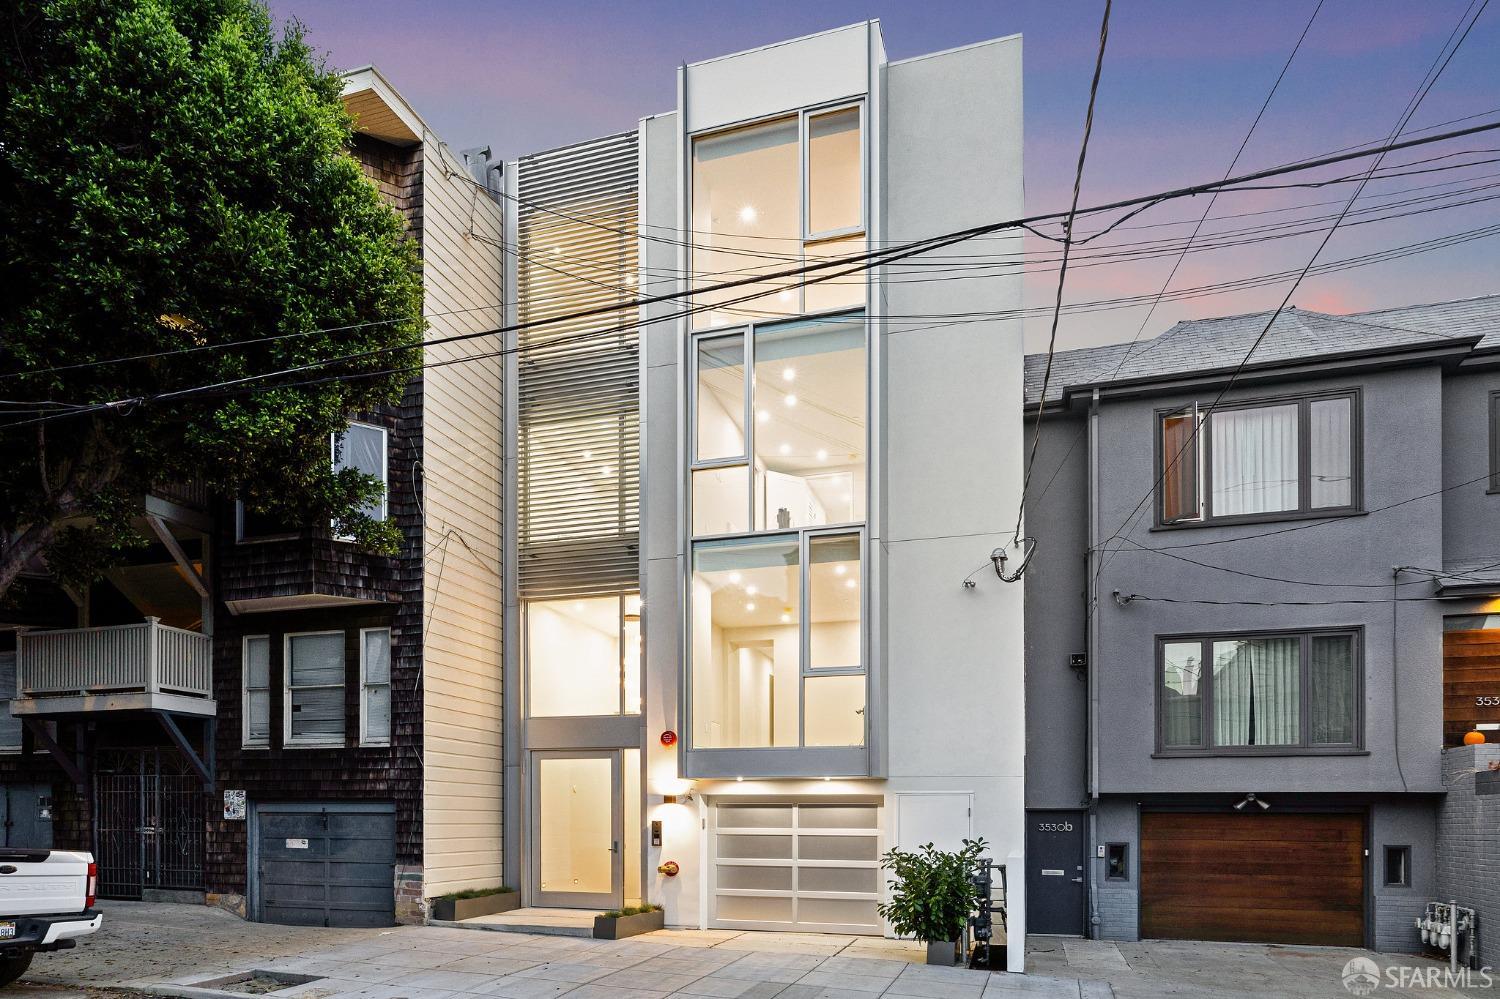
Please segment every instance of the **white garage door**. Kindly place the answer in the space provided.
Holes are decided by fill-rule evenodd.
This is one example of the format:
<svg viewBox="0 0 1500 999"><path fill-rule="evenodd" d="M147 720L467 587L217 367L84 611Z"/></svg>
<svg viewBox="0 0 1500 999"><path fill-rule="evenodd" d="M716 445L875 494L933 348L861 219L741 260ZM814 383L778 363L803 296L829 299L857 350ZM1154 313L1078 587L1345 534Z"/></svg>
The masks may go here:
<svg viewBox="0 0 1500 999"><path fill-rule="evenodd" d="M879 805L873 804L772 803L720 804L715 809L713 880L711 888L711 925L726 928L879 934L882 928L875 908L880 888Z"/></svg>

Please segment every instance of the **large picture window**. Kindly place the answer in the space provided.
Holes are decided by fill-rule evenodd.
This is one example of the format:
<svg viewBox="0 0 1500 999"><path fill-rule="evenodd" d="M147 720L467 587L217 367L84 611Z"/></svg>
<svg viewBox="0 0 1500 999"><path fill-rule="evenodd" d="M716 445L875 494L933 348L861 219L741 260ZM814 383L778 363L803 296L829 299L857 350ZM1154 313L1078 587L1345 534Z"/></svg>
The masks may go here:
<svg viewBox="0 0 1500 999"><path fill-rule="evenodd" d="M1162 524L1240 520L1357 510L1359 503L1358 393L1348 393L1222 406L1205 415L1196 407L1160 414L1157 437L1159 478L1158 521Z"/></svg>
<svg viewBox="0 0 1500 999"><path fill-rule="evenodd" d="M1359 701L1362 669L1357 630L1176 637L1158 642L1158 746L1164 752L1274 752L1316 748L1351 749L1361 744Z"/></svg>
<svg viewBox="0 0 1500 999"><path fill-rule="evenodd" d="M526 626L528 713L531 717L565 717L639 714L641 702L641 602L638 594L629 594L527 601Z"/></svg>
<svg viewBox="0 0 1500 999"><path fill-rule="evenodd" d="M861 536L856 532L806 532L701 542L694 545L691 602L692 748L709 749L864 745L866 688L861 623L862 613Z"/></svg>
<svg viewBox="0 0 1500 999"><path fill-rule="evenodd" d="M866 382L865 323L862 315L845 315L757 325L729 333L699 337L694 344L694 443L691 476L692 532L697 537L856 523L864 519L866 484Z"/></svg>
<svg viewBox="0 0 1500 999"><path fill-rule="evenodd" d="M776 272L865 250L864 133L862 104L806 111L695 138L692 144L692 266L696 288ZM819 281L790 276L718 291L698 291L694 305L707 308L695 314L694 325L700 328L863 305L867 280L863 270Z"/></svg>

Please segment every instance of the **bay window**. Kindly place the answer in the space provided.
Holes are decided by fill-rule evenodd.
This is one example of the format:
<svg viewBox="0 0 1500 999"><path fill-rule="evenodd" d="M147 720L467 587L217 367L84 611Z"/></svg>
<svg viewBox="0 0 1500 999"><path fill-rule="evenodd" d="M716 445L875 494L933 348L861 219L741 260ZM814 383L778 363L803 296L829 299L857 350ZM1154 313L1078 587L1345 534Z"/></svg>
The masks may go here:
<svg viewBox="0 0 1500 999"><path fill-rule="evenodd" d="M1183 637L1162 640L1158 647L1158 746L1163 753L1284 751L1306 749L1354 749L1362 742L1359 728L1360 654L1356 630Z"/></svg>
<svg viewBox="0 0 1500 999"><path fill-rule="evenodd" d="M1220 406L1207 414L1194 407L1159 414L1157 440L1160 483L1158 491L1158 522L1162 525L1344 512L1358 509L1359 445L1357 411L1358 393L1345 392L1329 395Z"/></svg>
<svg viewBox="0 0 1500 999"><path fill-rule="evenodd" d="M530 717L574 717L639 714L641 701L640 661L641 600L637 594L530 600L525 605L527 684L527 712Z"/></svg>
<svg viewBox="0 0 1500 999"><path fill-rule="evenodd" d="M863 105L851 105L811 110L694 138L692 145L692 270L697 288L784 270L865 250ZM695 327L708 328L752 319L780 317L864 305L866 281L865 272L859 271L820 282L793 275L695 295Z"/></svg>

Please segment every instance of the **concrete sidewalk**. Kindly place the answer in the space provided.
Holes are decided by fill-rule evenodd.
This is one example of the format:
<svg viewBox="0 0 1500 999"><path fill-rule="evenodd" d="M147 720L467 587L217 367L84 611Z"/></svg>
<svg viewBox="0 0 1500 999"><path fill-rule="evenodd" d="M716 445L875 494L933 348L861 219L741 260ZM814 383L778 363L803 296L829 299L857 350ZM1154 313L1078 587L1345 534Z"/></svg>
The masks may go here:
<svg viewBox="0 0 1500 999"><path fill-rule="evenodd" d="M566 995L571 999L873 999L885 995L918 999L1019 999L1024 996L1111 999L1107 984L926 966L916 944L865 937L716 931L662 931L618 942L443 927L406 927L366 930L279 927L247 923L219 910L186 906L104 903L105 928L71 952L38 956L26 980L98 988L121 987L161 995L216 997L225 995L219 980L253 971L314 979L267 993L279 999L545 999Z"/></svg>
<svg viewBox="0 0 1500 999"><path fill-rule="evenodd" d="M1430 959L1346 949L1159 941L1128 943L1040 937L1032 939L1025 976L924 966L922 949L912 943L864 937L729 931L668 930L619 941L430 926L359 930L285 927L248 923L219 910L193 906L104 903L105 928L72 952L38 955L26 980L70 986L45 998L72 999L75 989L126 989L158 995L218 999L232 995L213 982L255 971L313 979L266 993L275 999L591 999L875 999L1019 999L1029 996L1081 999L1155 999L1166 995L1214 999L1243 996L1346 997L1343 974L1350 960L1372 961L1377 968L1436 975L1443 967ZM1373 999L1500 996L1500 988L1393 987L1383 980ZM6 990L0 999L23 999L25 986Z"/></svg>

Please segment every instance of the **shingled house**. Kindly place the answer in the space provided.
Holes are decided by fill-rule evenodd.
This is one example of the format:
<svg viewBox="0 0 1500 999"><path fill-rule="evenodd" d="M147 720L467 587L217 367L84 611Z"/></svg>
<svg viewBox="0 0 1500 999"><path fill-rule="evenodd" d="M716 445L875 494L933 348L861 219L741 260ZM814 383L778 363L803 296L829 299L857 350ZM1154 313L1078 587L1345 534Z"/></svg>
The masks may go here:
<svg viewBox="0 0 1500 999"><path fill-rule="evenodd" d="M373 514L397 521L403 542L395 558L365 554L324 524L270 523L232 499L181 488L142 498L139 526L157 541L83 593L65 593L36 573L0 635L0 690L20 679L0 729L6 843L84 848L98 854L102 897L214 900L257 920L318 925L381 925L421 915L423 894L488 876L487 858L498 853L499 833L476 832L476 822L498 822L498 761L490 802L468 777L485 758L498 759L498 695L487 680L499 643L499 368L496 359L441 364L473 345L427 347L428 372L407 384L400 403L352 416L347 430L325 443L332 461L384 478L387 493ZM438 140L377 70L348 73L344 99L357 128L351 152L390 204L403 214L421 253L429 339L492 329L499 324L501 207L486 149L457 154ZM463 767L447 764L454 743L465 746ZM423 787L443 800L428 810Z"/></svg>

